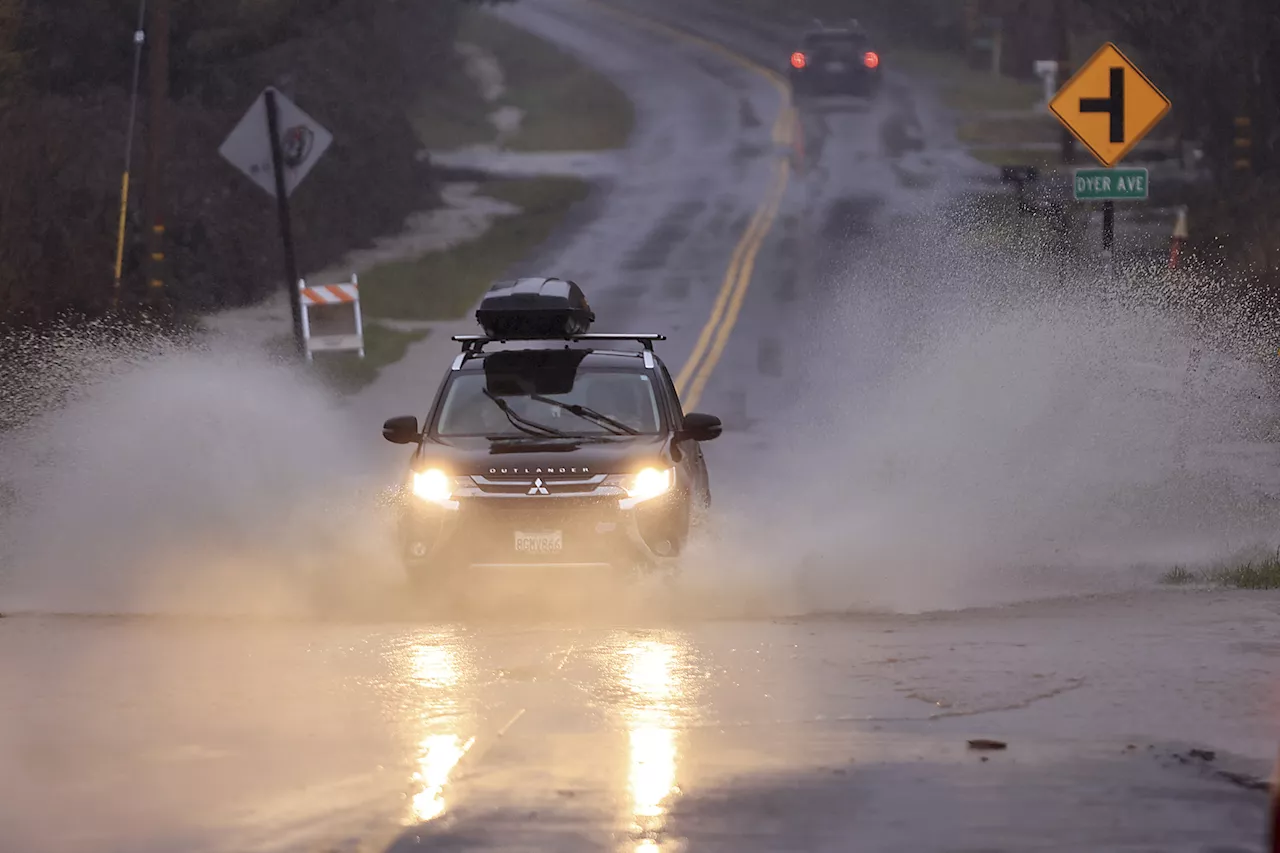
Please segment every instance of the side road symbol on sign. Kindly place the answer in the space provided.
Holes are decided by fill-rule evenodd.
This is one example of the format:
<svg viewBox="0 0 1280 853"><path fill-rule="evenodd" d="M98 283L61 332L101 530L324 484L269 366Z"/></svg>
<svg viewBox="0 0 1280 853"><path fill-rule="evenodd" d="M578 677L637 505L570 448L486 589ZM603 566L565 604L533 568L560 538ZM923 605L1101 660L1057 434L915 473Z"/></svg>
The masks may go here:
<svg viewBox="0 0 1280 853"><path fill-rule="evenodd" d="M1101 47L1059 91L1049 104L1049 110L1093 155L1103 166L1111 167L1124 158L1170 110L1171 103L1141 71L1109 41Z"/></svg>
<svg viewBox="0 0 1280 853"><path fill-rule="evenodd" d="M1083 113L1106 113L1109 117L1109 142L1122 145L1125 141L1124 89L1125 73L1124 68L1114 67L1109 69L1110 93L1107 98L1080 98L1079 110Z"/></svg>

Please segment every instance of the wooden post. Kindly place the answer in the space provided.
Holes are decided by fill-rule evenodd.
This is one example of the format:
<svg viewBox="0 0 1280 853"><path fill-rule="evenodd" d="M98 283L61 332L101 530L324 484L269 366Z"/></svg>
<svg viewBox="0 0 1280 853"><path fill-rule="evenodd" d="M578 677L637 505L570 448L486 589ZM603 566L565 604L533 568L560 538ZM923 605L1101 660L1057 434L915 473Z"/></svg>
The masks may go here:
<svg viewBox="0 0 1280 853"><path fill-rule="evenodd" d="M171 144L171 132L169 99L171 0L155 0L152 5L149 68L149 121L148 126L146 208L148 253L148 302L154 306L164 306L167 274L166 253L166 225L168 216L165 172Z"/></svg>

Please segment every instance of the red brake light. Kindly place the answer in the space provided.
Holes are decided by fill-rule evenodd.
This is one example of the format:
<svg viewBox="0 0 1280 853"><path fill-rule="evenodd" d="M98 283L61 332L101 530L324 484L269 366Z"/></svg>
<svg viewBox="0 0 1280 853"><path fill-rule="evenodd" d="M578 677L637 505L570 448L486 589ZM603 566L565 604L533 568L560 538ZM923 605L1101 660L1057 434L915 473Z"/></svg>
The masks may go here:
<svg viewBox="0 0 1280 853"><path fill-rule="evenodd" d="M872 69L877 68L880 62L880 59L877 53L873 52L867 52L864 56L864 65L868 68Z"/></svg>
<svg viewBox="0 0 1280 853"><path fill-rule="evenodd" d="M806 65L806 57L804 53L800 52L796 52L791 55L790 63L795 69L803 69Z"/></svg>

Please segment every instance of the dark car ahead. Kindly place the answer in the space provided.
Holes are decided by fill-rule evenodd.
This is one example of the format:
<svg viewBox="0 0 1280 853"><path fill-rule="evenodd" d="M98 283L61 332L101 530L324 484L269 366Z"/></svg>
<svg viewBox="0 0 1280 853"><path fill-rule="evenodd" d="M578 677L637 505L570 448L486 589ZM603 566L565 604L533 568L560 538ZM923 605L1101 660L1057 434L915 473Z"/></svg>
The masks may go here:
<svg viewBox="0 0 1280 853"><path fill-rule="evenodd" d="M386 440L415 446L398 519L403 556L412 581L427 586L488 568L513 567L531 570L572 567L624 576L667 566L679 557L712 497L701 443L720 436L720 420L709 415L684 414L669 372L652 348L662 335L593 335L585 332L594 319L576 283L539 277L495 284L476 313L486 335L454 337L463 345L420 429L416 415L393 418L383 425Z"/></svg>
<svg viewBox="0 0 1280 853"><path fill-rule="evenodd" d="M838 95L871 96L879 89L881 78L880 56L872 47L869 37L859 26L841 28L824 28L808 32L802 37L800 47L791 55L789 77L793 95L797 97L812 97Z"/></svg>

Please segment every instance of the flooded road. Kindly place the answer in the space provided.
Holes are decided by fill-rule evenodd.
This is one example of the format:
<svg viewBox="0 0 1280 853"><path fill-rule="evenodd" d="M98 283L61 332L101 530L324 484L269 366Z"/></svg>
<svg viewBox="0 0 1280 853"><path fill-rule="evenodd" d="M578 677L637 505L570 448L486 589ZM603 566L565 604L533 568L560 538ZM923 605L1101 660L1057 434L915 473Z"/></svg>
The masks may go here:
<svg viewBox="0 0 1280 853"><path fill-rule="evenodd" d="M1280 644L1278 596L1180 591L919 616L712 622L631 617L616 623L583 615L573 623L363 624L137 618L12 618L0 621L0 760L7 769L0 794L0 824L14 850L649 850L907 849L992 850L1257 850L1265 797L1236 776L1264 775L1276 733L1272 676ZM968 739L999 739L1007 749L975 752Z"/></svg>
<svg viewBox="0 0 1280 853"><path fill-rule="evenodd" d="M616 591L547 615L525 598L495 612L439 613L409 601L384 532L344 497L401 474L406 454L377 436L384 418L425 408L469 321L433 332L343 408L303 391L287 369L198 353L142 368L66 415L35 446L0 460L25 474L24 562L0 570L0 850L33 853L313 853L430 850L685 851L1246 851L1261 847L1266 777L1277 742L1280 594L1164 588L1158 577L1180 560L1219 558L1277 527L1276 507L1184 475L1174 461L1171 394L1154 400L1126 371L1136 361L1162 360L1168 331L1149 317L1008 309L1007 293L1032 303L1041 283L958 245L944 211L966 178L922 88L892 72L880 101L799 117L803 156L796 155L769 57L785 63L789 43L736 31L705 4L524 0L498 11L613 75L638 104L636 138L576 222L521 273L571 276L585 287L605 331L668 333L661 351L698 409L723 417L726 434L706 449L723 530L675 587L653 595ZM626 15L645 15L727 42L746 62ZM1215 397L1200 412L1217 438L1231 404ZM971 739L996 739L1004 749L971 749ZM1155 367L1177 379L1177 353Z"/></svg>

